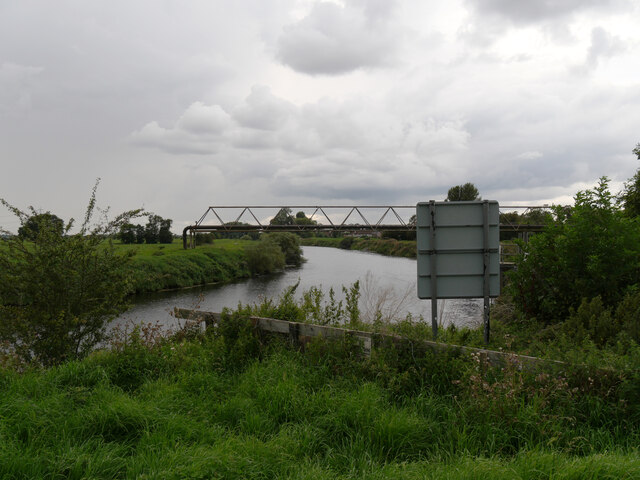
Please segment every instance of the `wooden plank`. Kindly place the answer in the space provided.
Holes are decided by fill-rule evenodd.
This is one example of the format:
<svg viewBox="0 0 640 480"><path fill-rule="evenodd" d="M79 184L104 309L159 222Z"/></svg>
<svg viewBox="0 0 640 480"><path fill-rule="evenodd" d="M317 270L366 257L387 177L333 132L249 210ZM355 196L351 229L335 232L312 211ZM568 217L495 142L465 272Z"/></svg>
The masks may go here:
<svg viewBox="0 0 640 480"><path fill-rule="evenodd" d="M205 322L207 327L211 326L219 322L221 318L221 313L208 312L190 309L176 308L174 310L174 317L177 318L195 321Z"/></svg>
<svg viewBox="0 0 640 480"><path fill-rule="evenodd" d="M250 319L254 325L262 330L275 333L289 334L289 324L292 323L287 321L267 318L259 317L250 317Z"/></svg>
<svg viewBox="0 0 640 480"><path fill-rule="evenodd" d="M510 363L516 362L524 369L534 369L544 365L563 365L563 362L550 360L529 356L451 344L447 344L425 340L414 340L396 335L361 331L329 326L310 324L260 317L249 317L252 324L260 330L289 336L295 344L304 344L309 338L342 338L349 336L357 338L361 343L365 354L369 357L376 342L390 341L397 344L419 344L430 349L435 352L446 352L457 351L469 355L478 355L488 364L494 366L504 366ZM173 315L179 318L206 322L207 327L214 325L221 320L222 315L218 313L176 308Z"/></svg>

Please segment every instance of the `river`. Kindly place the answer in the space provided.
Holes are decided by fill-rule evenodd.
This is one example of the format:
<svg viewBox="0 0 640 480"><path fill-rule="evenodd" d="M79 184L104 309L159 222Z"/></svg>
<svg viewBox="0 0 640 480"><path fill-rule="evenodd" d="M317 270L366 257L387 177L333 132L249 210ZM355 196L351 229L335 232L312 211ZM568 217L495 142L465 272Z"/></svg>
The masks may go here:
<svg viewBox="0 0 640 480"><path fill-rule="evenodd" d="M162 292L136 297L133 307L113 322L111 326L135 323L157 323L167 329L179 327L181 322L170 315L174 307L195 308L205 311L221 312L224 307L235 308L239 303L250 304L258 302L264 298L277 298L289 287L299 282L298 294L312 286L321 287L327 298L330 287L334 289L338 300L343 299L342 286L348 287L359 279L361 295L359 304L363 320L372 320L376 310L380 310L384 317L392 321L411 315L415 320L422 316L430 325L431 319L430 301L417 299L416 280L417 268L415 259L392 257L369 253L332 248L303 246L303 255L307 261L300 267L288 269L281 273L222 285L214 285ZM458 326L475 326L482 322L482 301L477 299L439 300L438 305L439 323L443 326L453 323Z"/></svg>

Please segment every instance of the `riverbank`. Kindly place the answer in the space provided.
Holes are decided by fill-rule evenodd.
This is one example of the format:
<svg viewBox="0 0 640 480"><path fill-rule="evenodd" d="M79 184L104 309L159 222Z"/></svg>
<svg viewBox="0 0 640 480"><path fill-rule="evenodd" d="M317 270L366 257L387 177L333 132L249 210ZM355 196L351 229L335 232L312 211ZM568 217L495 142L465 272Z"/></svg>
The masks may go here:
<svg viewBox="0 0 640 480"><path fill-rule="evenodd" d="M139 294L217 283L226 283L251 277L252 273L247 257L246 248L260 245L255 241L235 239L216 239L214 243L201 245L194 249L183 249L182 242L177 240L171 244L135 245L115 243L115 248L132 256L131 269L132 292ZM400 241L393 239L361 238L348 237L342 238L327 238L314 237L299 239L302 246L320 246L375 253L383 255L407 258L416 258L415 241Z"/></svg>
<svg viewBox="0 0 640 480"><path fill-rule="evenodd" d="M132 291L136 294L153 292L169 289L176 289L214 283L224 283L250 277L251 273L246 261L245 246L250 242L241 240L229 240L221 239L212 244L201 245L194 249L184 250L181 241L175 241L171 244L137 245L114 244L118 251L131 255L131 271Z"/></svg>
<svg viewBox="0 0 640 480"><path fill-rule="evenodd" d="M410 258L416 258L416 241L402 240L380 238L358 237L326 238L321 237L301 238L301 245L339 248L347 250L353 250L364 251L383 255Z"/></svg>

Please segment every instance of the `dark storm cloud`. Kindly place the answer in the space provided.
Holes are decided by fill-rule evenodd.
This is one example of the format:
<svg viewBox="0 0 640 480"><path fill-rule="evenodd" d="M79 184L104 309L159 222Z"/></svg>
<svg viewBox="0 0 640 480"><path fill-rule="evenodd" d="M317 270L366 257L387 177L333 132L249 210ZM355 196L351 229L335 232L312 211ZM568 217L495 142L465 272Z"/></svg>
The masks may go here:
<svg viewBox="0 0 640 480"><path fill-rule="evenodd" d="M299 72L314 75L339 75L363 68L383 67L393 63L401 36L399 32L392 29L388 22L393 4L381 2L348 2L344 7L331 3L320 2L313 5L310 14L296 23L286 26L277 43L277 58L284 64Z"/></svg>

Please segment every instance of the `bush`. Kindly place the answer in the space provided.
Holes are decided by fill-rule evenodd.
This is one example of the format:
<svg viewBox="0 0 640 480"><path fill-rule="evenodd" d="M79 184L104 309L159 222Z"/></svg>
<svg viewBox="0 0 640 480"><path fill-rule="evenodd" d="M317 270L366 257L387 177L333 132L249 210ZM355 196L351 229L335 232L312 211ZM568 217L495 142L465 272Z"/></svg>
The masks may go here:
<svg viewBox="0 0 640 480"><path fill-rule="evenodd" d="M350 249L353 243L354 239L353 237L345 237L340 241L339 246L339 248L343 249L348 250Z"/></svg>
<svg viewBox="0 0 640 480"><path fill-rule="evenodd" d="M618 200L608 191L608 179L604 176L594 189L578 192L575 198L575 206L568 210L562 207L554 207L555 222L548 223L545 231L531 238L528 244L522 244L523 254L516 260L516 271L511 274L510 289L515 303L520 311L547 324L556 323L566 318L571 308L577 309L583 299L600 297L605 308L616 305L622 298L629 287L640 282L640 228L637 220L624 215Z"/></svg>
<svg viewBox="0 0 640 480"><path fill-rule="evenodd" d="M280 232L276 233L272 233L265 236L265 241L273 242L279 246L283 253L285 258L285 264L288 265L300 266L302 263L302 251L300 245L300 241L298 236L294 234L285 232Z"/></svg>
<svg viewBox="0 0 640 480"><path fill-rule="evenodd" d="M248 268L252 274L268 274L284 268L285 264L285 255L277 244L271 241L262 240L251 245L247 245L245 248Z"/></svg>
<svg viewBox="0 0 640 480"><path fill-rule="evenodd" d="M95 205L96 182L82 224L77 233L71 234L73 218L60 230L56 223L41 221L31 241L19 236L10 236L0 244L0 339L8 342L12 349L25 361L35 360L44 364L56 364L68 359L82 357L104 339L106 323L125 309L125 298L130 290L126 267L130 257L116 254L108 236L117 232L122 225L141 211L125 212L112 221L91 226ZM24 226L30 216L1 199L2 204L15 214Z"/></svg>

